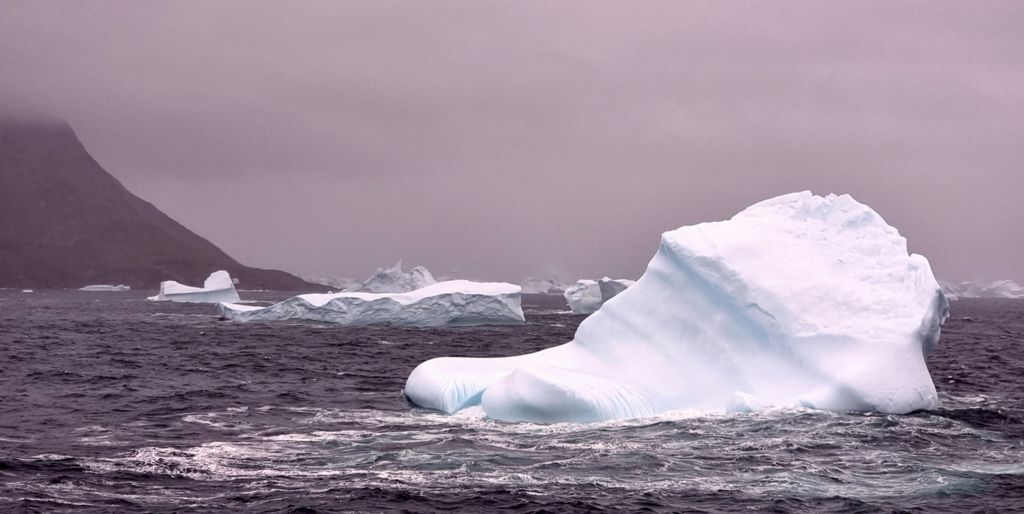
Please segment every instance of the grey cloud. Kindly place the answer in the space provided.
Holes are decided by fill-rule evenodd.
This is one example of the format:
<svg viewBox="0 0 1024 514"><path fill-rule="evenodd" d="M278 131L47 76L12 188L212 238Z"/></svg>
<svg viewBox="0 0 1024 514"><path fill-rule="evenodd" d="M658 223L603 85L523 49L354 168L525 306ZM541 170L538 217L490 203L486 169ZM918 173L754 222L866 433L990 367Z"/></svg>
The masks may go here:
<svg viewBox="0 0 1024 514"><path fill-rule="evenodd" d="M637 276L653 253L660 232L684 224L727 217L758 199L795 190L848 192L879 210L945 278L1024 278L1023 173L1019 137L1024 129L1024 8L1017 3L901 2L289 2L103 2L5 2L0 8L0 105L51 112L69 119L98 160L132 189L246 262L315 274L362 275L399 257L444 273L457 267L464 276L516 280L555 265L576 276Z"/></svg>

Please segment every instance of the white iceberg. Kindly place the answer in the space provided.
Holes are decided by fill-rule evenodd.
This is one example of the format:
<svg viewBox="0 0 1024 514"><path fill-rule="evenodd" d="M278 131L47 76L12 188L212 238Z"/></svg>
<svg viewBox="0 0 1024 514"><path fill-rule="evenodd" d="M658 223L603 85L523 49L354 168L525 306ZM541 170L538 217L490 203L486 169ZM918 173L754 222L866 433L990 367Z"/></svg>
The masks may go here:
<svg viewBox="0 0 1024 514"><path fill-rule="evenodd" d="M936 407L938 399L924 359L939 341L940 325L948 315L948 305L924 256L908 254L905 240L875 212L846 195L821 197L803 191L763 201L724 221L689 226L664 233L658 250L641 279L580 324L573 342L524 356L500 358L438 358L422 363L408 377L404 393L414 404L451 413L478 403L490 418L512 421L581 422L649 416L676 409L739 411L773 406L900 413Z"/></svg>
<svg viewBox="0 0 1024 514"><path fill-rule="evenodd" d="M219 307L221 317L238 321L270 321L298 319L353 325L382 324L425 327L521 324L525 322L520 296L521 287L505 283L482 283L463 280L454 280L435 284L407 293L381 293L347 292L332 294L310 294L300 295L268 307L260 307L223 303Z"/></svg>
<svg viewBox="0 0 1024 514"><path fill-rule="evenodd" d="M991 298L1014 299L1024 299L1024 287L1011 280L999 280L990 283L980 282L971 282L951 283L945 282L941 283L943 291L950 300L955 300L961 298Z"/></svg>
<svg viewBox="0 0 1024 514"><path fill-rule="evenodd" d="M193 287L181 284L175 281L165 281L161 283L159 295L147 298L152 301L167 301L200 303L239 302L240 300L233 281L228 272L221 270L213 273L205 280L202 288Z"/></svg>
<svg viewBox="0 0 1024 514"><path fill-rule="evenodd" d="M426 267L418 266L407 272L402 272L402 261L400 260L394 265L387 268L378 268L374 274L362 283L358 290L363 292L380 293L401 293L413 291L438 283Z"/></svg>
<svg viewBox="0 0 1024 514"><path fill-rule="evenodd" d="M80 291L99 292L123 292L130 291L132 287L125 285L111 285L101 284L99 285L88 285L83 287L79 289Z"/></svg>
<svg viewBox="0 0 1024 514"><path fill-rule="evenodd" d="M578 314L590 314L598 310L603 304L635 283L635 281L624 279L612 279L605 277L597 281L584 279L580 280L565 290L563 294L572 312Z"/></svg>

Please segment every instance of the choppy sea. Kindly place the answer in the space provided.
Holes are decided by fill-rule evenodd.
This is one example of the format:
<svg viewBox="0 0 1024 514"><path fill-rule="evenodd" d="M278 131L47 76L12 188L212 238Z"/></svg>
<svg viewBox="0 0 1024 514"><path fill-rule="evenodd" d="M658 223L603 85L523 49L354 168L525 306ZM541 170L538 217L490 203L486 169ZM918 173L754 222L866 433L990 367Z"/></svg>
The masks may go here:
<svg viewBox="0 0 1024 514"><path fill-rule="evenodd" d="M0 291L0 512L203 512L490 511L509 509L521 512L627 511L972 511L1024 511L1024 300L964 300L954 303L939 346L928 362L943 403L939 409L900 415L784 410L753 414L674 412L655 418L588 424L541 425L492 421L471 410L449 416L413 407L401 395L404 380L418 363L436 356L502 356L534 351L569 341L583 317L567 314L560 298L524 296L528 323L522 326L433 329L346 327L306 323L242 324L217 320L212 306L146 302L144 293L92 293L73 291ZM246 297L270 301L286 296L277 293L241 293Z"/></svg>

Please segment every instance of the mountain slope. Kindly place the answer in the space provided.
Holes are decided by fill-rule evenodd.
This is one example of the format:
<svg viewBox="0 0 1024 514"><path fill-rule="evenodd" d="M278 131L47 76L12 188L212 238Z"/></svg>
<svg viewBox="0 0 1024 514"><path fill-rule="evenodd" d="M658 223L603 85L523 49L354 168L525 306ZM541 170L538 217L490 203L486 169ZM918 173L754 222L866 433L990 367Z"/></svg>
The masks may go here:
<svg viewBox="0 0 1024 514"><path fill-rule="evenodd" d="M162 280L172 279L187 283L200 283L212 271L223 268L238 279L242 288L294 290L321 289L285 272L245 267L205 239L195 234L128 190L93 159L67 124L60 121L0 120L0 287L75 287L98 283L122 283L137 288L156 288Z"/></svg>

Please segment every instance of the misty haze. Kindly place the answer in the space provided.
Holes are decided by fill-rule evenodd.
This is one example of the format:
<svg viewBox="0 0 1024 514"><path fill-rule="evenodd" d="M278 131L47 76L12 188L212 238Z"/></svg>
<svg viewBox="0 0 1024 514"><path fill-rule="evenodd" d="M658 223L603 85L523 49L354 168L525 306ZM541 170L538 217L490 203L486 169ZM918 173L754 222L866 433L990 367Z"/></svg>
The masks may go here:
<svg viewBox="0 0 1024 514"><path fill-rule="evenodd" d="M1024 151L1024 5L1013 2L494 2L490 1L74 2L0 1L0 400L0 511L31 512L722 511L1023 510L1024 364Z"/></svg>

